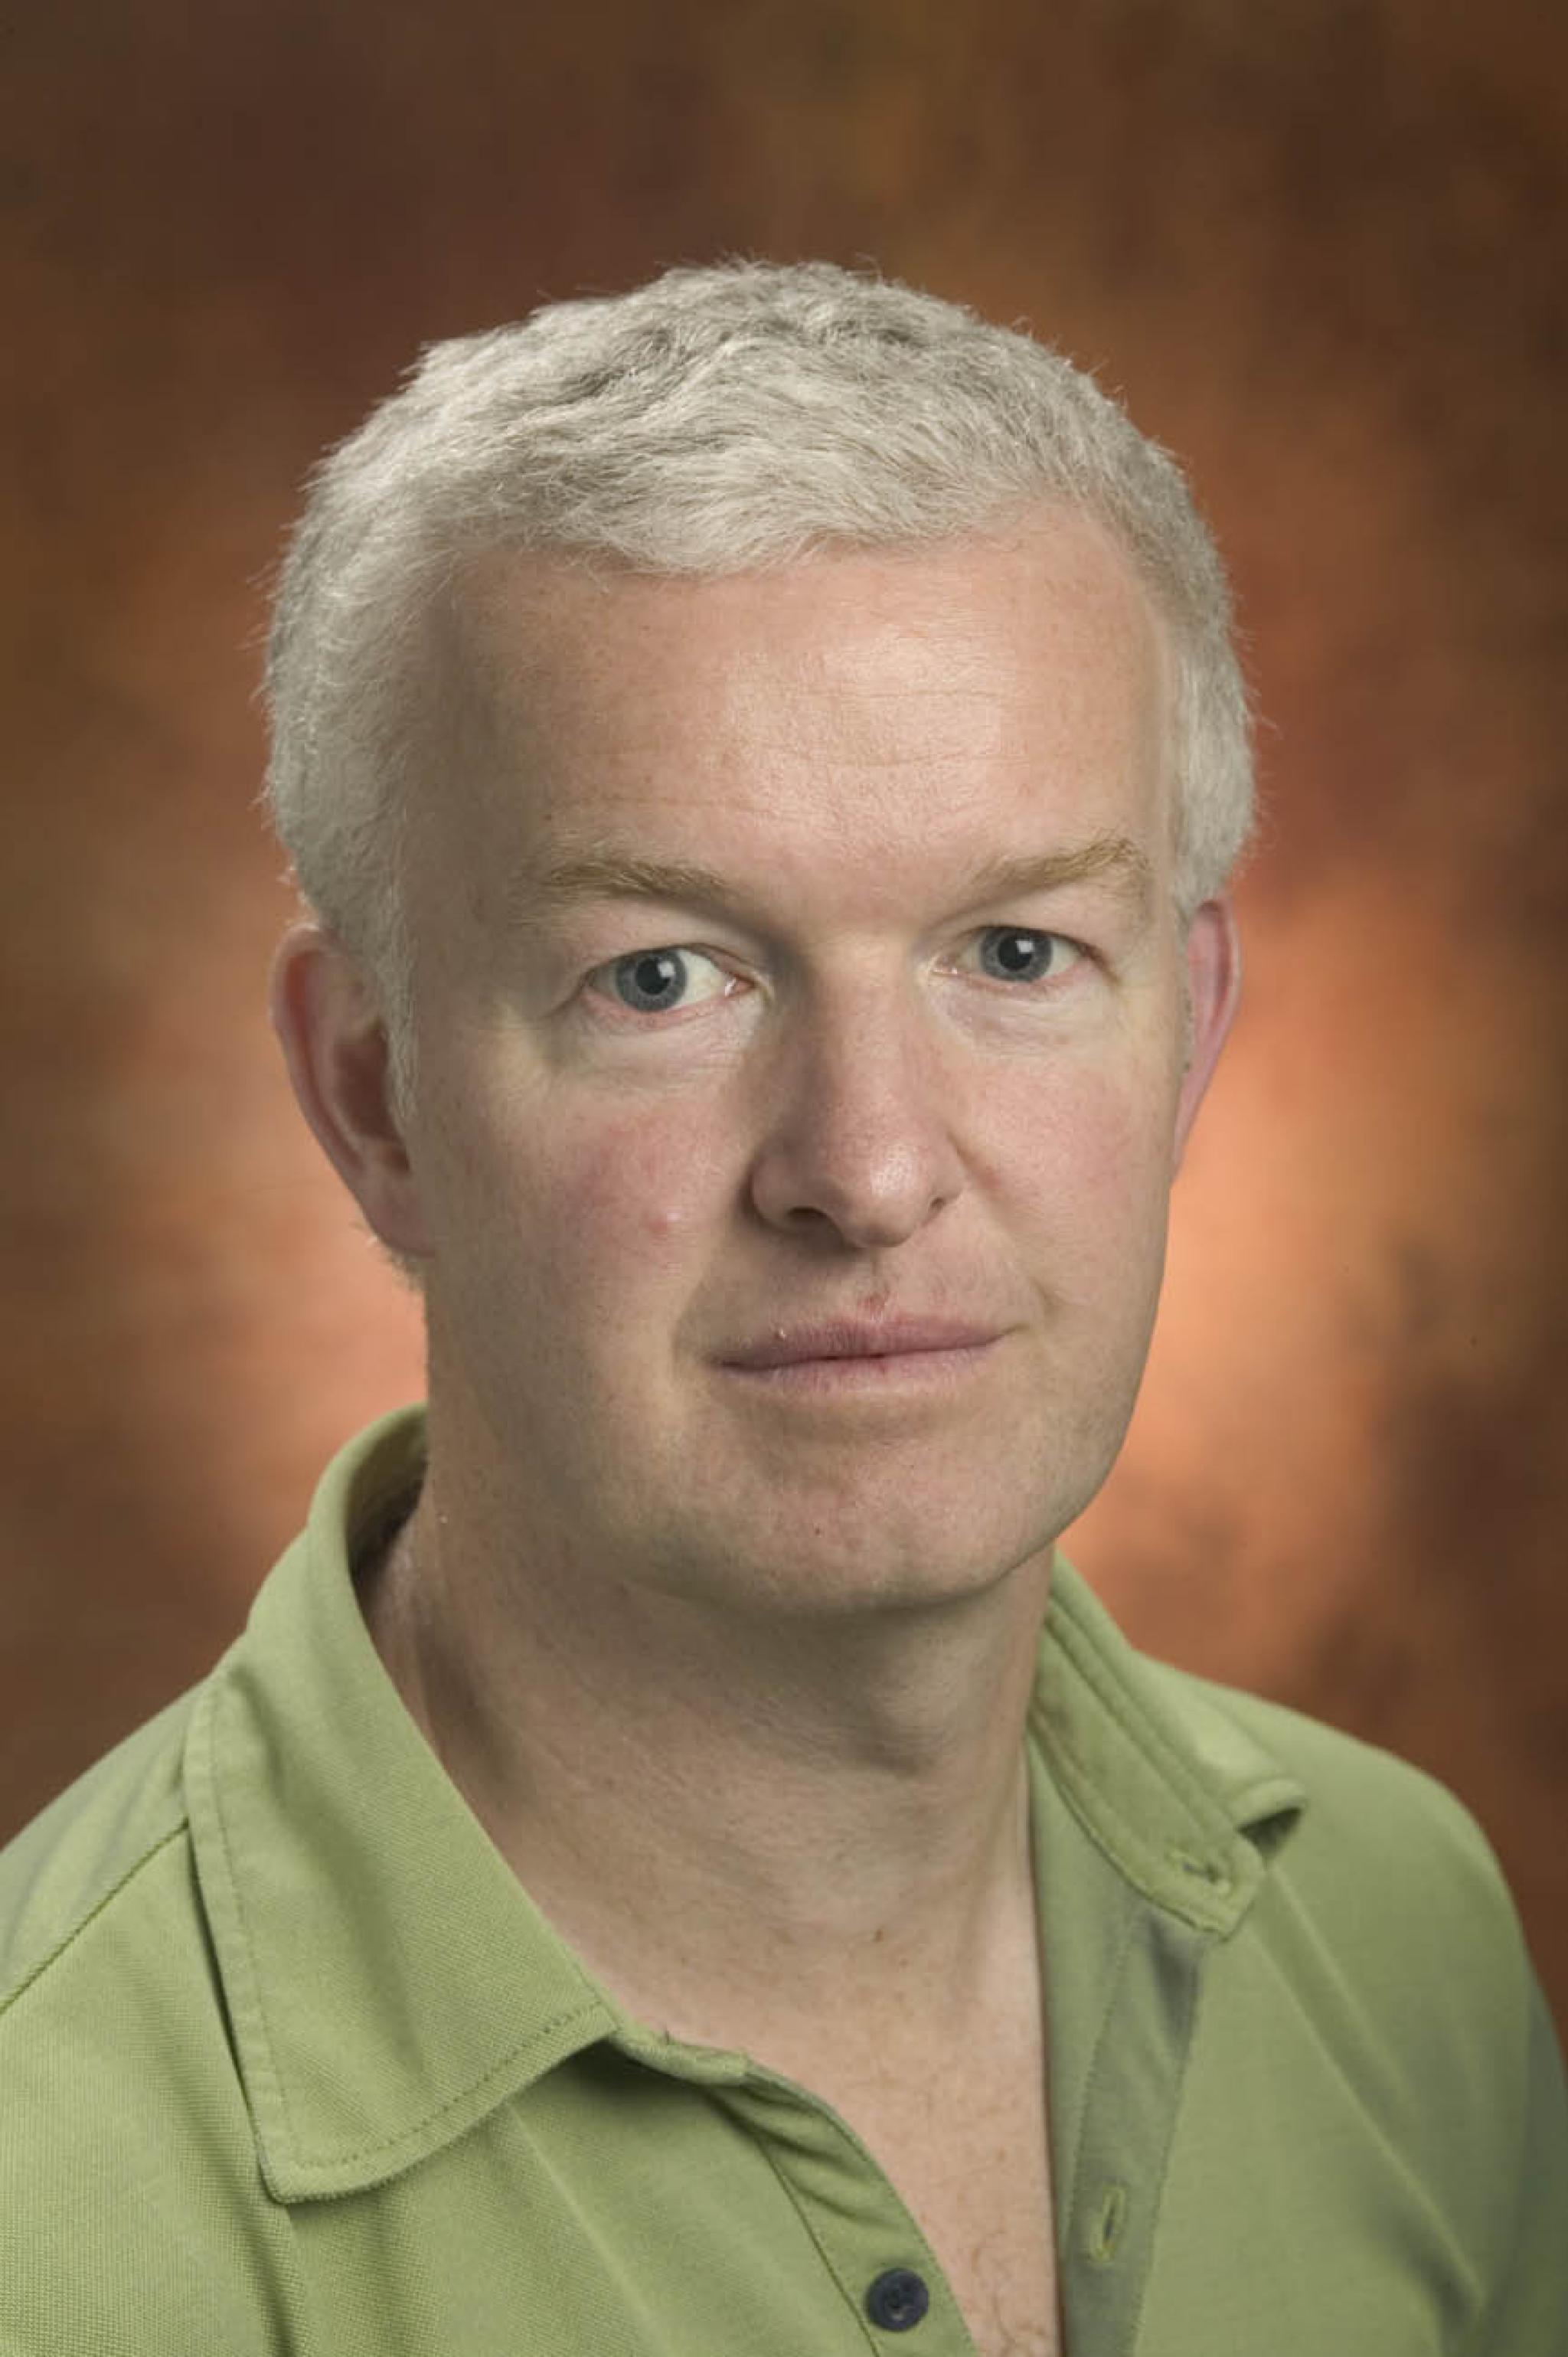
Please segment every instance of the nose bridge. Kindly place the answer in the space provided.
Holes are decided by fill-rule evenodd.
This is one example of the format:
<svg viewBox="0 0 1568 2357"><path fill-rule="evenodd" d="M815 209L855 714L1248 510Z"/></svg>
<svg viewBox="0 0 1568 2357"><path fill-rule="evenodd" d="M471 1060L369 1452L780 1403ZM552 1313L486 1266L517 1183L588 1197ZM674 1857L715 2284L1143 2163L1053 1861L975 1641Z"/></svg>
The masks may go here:
<svg viewBox="0 0 1568 2357"><path fill-rule="evenodd" d="M865 974L815 985L792 1013L753 1174L753 1200L770 1222L799 1227L826 1222L858 1246L888 1245L910 1235L962 1187L961 1165L952 1133L939 1045L908 977L874 979Z"/></svg>

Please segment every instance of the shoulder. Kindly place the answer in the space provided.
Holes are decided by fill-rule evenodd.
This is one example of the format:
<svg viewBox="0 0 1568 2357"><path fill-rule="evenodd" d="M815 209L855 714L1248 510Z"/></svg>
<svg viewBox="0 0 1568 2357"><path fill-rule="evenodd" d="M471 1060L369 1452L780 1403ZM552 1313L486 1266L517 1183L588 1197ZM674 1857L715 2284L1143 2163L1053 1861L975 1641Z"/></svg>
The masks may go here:
<svg viewBox="0 0 1568 2357"><path fill-rule="evenodd" d="M1164 1663L1132 1645L1090 1587L1059 1558L1041 1650L1039 1726L1053 1756L1090 1795L1114 1785L1121 1819L1172 1829L1174 1803L1184 1804L1198 1838L1230 1846L1227 1867L1248 1893L1290 1891L1295 1902L1349 1932L1383 1923L1397 1937L1406 1898L1425 1911L1466 1915L1477 1907L1488 1936L1517 1947L1518 1927L1497 1860L1473 1816L1437 1780L1389 1752L1282 1705ZM1211 1917L1218 1929L1239 1920L1233 1904ZM1144 1884L1156 1899L1164 1895L1153 1876Z"/></svg>
<svg viewBox="0 0 1568 2357"><path fill-rule="evenodd" d="M1466 1805L1436 1778L1391 1753L1275 1703L1168 1670L1157 1672L1177 1709L1218 1713L1282 1764L1305 1794L1305 1807L1271 1859L1246 1925L1247 1944L1279 1992L1281 2007L1317 2054L1335 2057L1365 2102L1384 2100L1389 2120L1466 2122L1469 2146L1464 2170L1483 2163L1503 2182L1511 2178L1540 2085L1543 2006L1513 1899L1492 1846ZM1568 2137L1568 2121L1559 2115L1556 2134Z"/></svg>
<svg viewBox="0 0 1568 2357"><path fill-rule="evenodd" d="M1234 1943L1241 1953L1266 1957L1270 1975L1327 2050L1349 2055L1369 2040L1414 2085L1446 2086L1474 2118L1491 2118L1503 2138L1525 2109L1542 2006L1513 1898L1492 1846L1470 1810L1435 1777L1384 1749L1281 1705L1139 1655L1136 1674L1180 1753L1260 1855L1264 1868Z"/></svg>
<svg viewBox="0 0 1568 2357"><path fill-rule="evenodd" d="M1313 1959L1328 1959L1369 2007L1392 2011L1413 2034L1424 2018L1434 2038L1486 2040L1495 2061L1513 2025L1520 2055L1534 1981L1516 1909L1498 1857L1479 1824L1459 1798L1432 1774L1383 1749L1276 1703L1155 1663L1147 1663L1170 1707L1195 1731L1205 1719L1228 1725L1275 1762L1306 1797L1272 1857L1257 1906L1257 1931L1305 1969ZM1264 1824L1251 1835L1267 1851L1272 1829Z"/></svg>
<svg viewBox="0 0 1568 2357"><path fill-rule="evenodd" d="M183 1794L182 1755L199 1686L167 1707L89 1770L0 1853L0 2202L10 2255L0 2276L0 2348L32 2354L68 2346L121 2352L221 2346L239 2356L256 2348L253 2297L230 2313L224 2287L238 2267L254 2266L254 2150L206 1932Z"/></svg>
<svg viewBox="0 0 1568 2357"><path fill-rule="evenodd" d="M1231 2085L1246 2080L1252 2052L1266 2056L1266 2093L1305 2135L1315 2126L1348 2183L1357 2183L1354 2157L1370 2129L1379 2154L1397 2157L1402 2187L1420 2190L1423 2234L1435 2221L1469 2271L1488 2338L1477 2345L1533 2356L1562 2348L1568 2308L1561 2221L1568 2214L1568 2098L1558 2042L1501 1867L1475 1817L1438 1780L1388 1752L1281 1706L1149 1663L1165 1704L1200 1749L1223 1741L1228 1727L1275 1760L1306 1797L1298 1817L1280 1837L1248 1916L1218 1967L1208 2033ZM1269 1846L1266 1823L1252 1836Z"/></svg>
<svg viewBox="0 0 1568 2357"><path fill-rule="evenodd" d="M141 1871L186 1830L180 1768L184 1738L195 1691L172 1703L94 1764L0 1851L0 2025L4 2025L30 1984L66 1958L75 1941L101 1912L135 1885ZM145 1903L145 1892L129 1900L132 1910Z"/></svg>

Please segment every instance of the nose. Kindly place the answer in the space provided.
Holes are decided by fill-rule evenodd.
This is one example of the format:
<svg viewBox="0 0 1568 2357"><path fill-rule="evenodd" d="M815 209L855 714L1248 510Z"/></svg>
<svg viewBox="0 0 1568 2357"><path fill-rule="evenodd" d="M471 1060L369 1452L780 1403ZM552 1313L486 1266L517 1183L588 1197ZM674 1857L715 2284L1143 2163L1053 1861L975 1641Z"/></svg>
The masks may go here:
<svg viewBox="0 0 1568 2357"><path fill-rule="evenodd" d="M962 1190L965 1171L950 1125L950 1088L945 1096L934 1043L921 1030L917 1010L873 1005L861 994L854 1003L806 1016L776 1071L765 1133L750 1173L750 1197L758 1214L772 1227L833 1237L857 1251L886 1249L908 1240Z"/></svg>

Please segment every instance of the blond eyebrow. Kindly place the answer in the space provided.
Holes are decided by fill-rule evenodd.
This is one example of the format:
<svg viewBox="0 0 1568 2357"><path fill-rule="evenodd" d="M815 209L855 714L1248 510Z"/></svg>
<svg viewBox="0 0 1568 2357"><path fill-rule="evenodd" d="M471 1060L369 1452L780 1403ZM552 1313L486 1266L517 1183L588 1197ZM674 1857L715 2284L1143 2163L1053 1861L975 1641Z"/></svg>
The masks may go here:
<svg viewBox="0 0 1568 2357"><path fill-rule="evenodd" d="M714 871L693 863L654 861L636 855L607 851L587 852L561 858L542 868L526 870L517 880L513 897L520 909L526 913L555 913L591 899L637 899L725 908L748 906L748 897Z"/></svg>
<svg viewBox="0 0 1568 2357"><path fill-rule="evenodd" d="M593 899L645 899L760 916L754 896L716 872L695 863L655 861L628 852L607 849L572 854L518 876L510 897L518 919L558 914ZM1145 852L1125 835L1105 835L1046 854L998 856L972 870L961 889L957 904L967 907L1058 890L1076 884L1105 881L1140 913L1146 912L1153 896L1154 872Z"/></svg>
<svg viewBox="0 0 1568 2357"><path fill-rule="evenodd" d="M1145 913L1152 903L1155 883L1154 866L1144 850L1126 835L1101 835L1077 845L1036 856L1005 856L986 863L972 873L965 889L964 906L994 902L1056 891L1073 885L1104 881L1138 913Z"/></svg>

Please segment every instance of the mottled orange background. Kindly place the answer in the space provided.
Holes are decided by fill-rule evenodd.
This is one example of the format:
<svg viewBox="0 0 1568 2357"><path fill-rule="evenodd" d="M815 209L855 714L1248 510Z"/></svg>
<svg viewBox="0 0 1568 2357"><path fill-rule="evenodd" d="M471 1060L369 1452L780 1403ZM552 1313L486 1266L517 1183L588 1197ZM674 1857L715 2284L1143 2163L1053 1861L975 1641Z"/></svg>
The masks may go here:
<svg viewBox="0 0 1568 2357"><path fill-rule="evenodd" d="M1178 1191L1168 1298L1133 1439L1073 1550L1137 1638L1181 1661L1301 1705L1429 1765L1466 1796L1502 1854L1561 2017L1568 2021L1568 1609L1561 1581L1568 1513L1568 1178L1563 251L1568 20L1527 0L580 0L548 10L510 0L69 0L10 16L3 79L5 700L3 1534L0 1564L0 1834L213 1659L348 1432L420 1387L416 1326L295 1111L263 1010L267 953L289 904L254 802L263 755L253 694L266 578L312 456L355 422L425 340L724 252L860 258L1060 340L1186 458L1232 560L1259 704L1269 821L1240 894L1251 992Z"/></svg>

